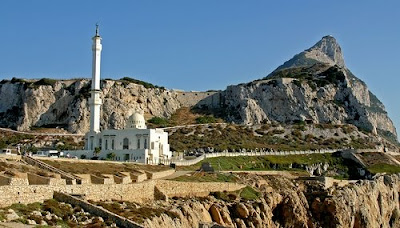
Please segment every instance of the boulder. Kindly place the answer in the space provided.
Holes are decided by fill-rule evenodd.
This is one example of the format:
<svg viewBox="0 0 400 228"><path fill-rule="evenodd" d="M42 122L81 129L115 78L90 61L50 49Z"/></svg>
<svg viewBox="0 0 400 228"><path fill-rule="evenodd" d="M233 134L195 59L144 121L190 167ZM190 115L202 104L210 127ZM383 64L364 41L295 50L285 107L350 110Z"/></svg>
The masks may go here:
<svg viewBox="0 0 400 228"><path fill-rule="evenodd" d="M236 206L236 211L240 218L247 218L249 215L249 211L246 206L242 203L238 203Z"/></svg>

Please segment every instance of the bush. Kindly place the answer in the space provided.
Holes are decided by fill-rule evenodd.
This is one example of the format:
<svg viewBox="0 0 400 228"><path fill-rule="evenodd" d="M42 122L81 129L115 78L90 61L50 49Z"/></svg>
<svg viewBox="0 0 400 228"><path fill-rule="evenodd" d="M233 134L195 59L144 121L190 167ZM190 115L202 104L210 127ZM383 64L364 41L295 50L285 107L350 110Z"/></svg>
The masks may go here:
<svg viewBox="0 0 400 228"><path fill-rule="evenodd" d="M107 160L114 160L116 156L116 155L113 151L112 153L108 153L106 156Z"/></svg>
<svg viewBox="0 0 400 228"><path fill-rule="evenodd" d="M160 126L164 127L168 125L169 123L167 119L160 117L154 117L150 119L146 122L150 123Z"/></svg>
<svg viewBox="0 0 400 228"><path fill-rule="evenodd" d="M163 89L163 87L156 86L150 83L135 79L129 77L125 77L119 80L122 80L120 81L131 83L142 85L146 88L159 88Z"/></svg>
<svg viewBox="0 0 400 228"><path fill-rule="evenodd" d="M46 85L53 86L54 86L57 81L57 80L47 78L43 78L33 83L34 86L38 86L43 85L48 86Z"/></svg>

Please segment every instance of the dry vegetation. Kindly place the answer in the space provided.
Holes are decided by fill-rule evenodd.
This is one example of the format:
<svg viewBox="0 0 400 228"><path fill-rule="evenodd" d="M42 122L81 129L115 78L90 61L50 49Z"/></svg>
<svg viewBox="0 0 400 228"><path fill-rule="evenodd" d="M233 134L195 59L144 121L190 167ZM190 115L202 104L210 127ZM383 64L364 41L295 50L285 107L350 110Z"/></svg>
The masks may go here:
<svg viewBox="0 0 400 228"><path fill-rule="evenodd" d="M34 166L28 165L25 164L17 161L8 161L4 159L2 160L0 157L0 173L4 174L4 175L12 177L17 176L18 173L31 173L46 177L53 177L55 173L48 172Z"/></svg>
<svg viewBox="0 0 400 228"><path fill-rule="evenodd" d="M350 147L355 148L375 148L377 144L373 138L360 132L352 125L308 125L303 123L301 124L288 125L284 126L263 124L257 128L231 124L223 125L215 125L181 128L174 130L170 130L170 143L172 151L178 151L191 150L201 148L212 147L217 151L221 151L225 150L232 151L236 151L243 148L248 149L265 148L277 150L315 150L324 148L331 149Z"/></svg>
<svg viewBox="0 0 400 228"><path fill-rule="evenodd" d="M6 131L0 129L0 148L15 148L16 144L21 144L22 151L26 150L31 151L36 151L38 146L41 145L45 147L49 147L56 148L60 150L75 149L79 149L83 148L84 144L83 136L57 136L37 135L37 136ZM33 133L57 133L61 132L64 133L64 131L57 129L40 128L31 132Z"/></svg>
<svg viewBox="0 0 400 228"><path fill-rule="evenodd" d="M41 160L50 165L69 173L92 174L96 175L101 174L115 174L119 172L127 172L141 170L145 171L154 172L163 171L169 169L169 167L163 166L145 165L141 165L130 163L103 162L92 162L83 163L85 162L80 162L53 160Z"/></svg>
<svg viewBox="0 0 400 228"><path fill-rule="evenodd" d="M90 202L98 205L114 213L139 223L143 223L146 218L151 218L157 216L157 217L162 214L166 214L170 217L174 218L178 215L172 212L167 209L150 205L140 205L132 202L116 201L108 201L94 202Z"/></svg>

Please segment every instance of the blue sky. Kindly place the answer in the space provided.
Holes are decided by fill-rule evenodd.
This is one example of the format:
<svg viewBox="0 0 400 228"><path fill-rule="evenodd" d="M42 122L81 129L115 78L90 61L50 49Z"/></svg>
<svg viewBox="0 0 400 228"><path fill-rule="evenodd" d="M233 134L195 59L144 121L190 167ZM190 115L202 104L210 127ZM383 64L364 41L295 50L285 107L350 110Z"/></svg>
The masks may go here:
<svg viewBox="0 0 400 228"><path fill-rule="evenodd" d="M65 1L43 0L33 1L1 0L0 8L0 79L16 77L27 78L40 78L44 77L65 79L82 77L89 78L91 73L91 40L96 22L100 22L100 32L103 39L102 68L102 78L112 78L116 79L128 76L170 88L193 90L223 89L228 85L246 82L263 77L297 53L309 48L323 36L329 34L334 36L342 47L347 66L361 79L366 82L369 87L385 104L390 116L400 129L399 106L400 88L399 69L400 37L400 1L391 0L385 1L347 1L343 0L331 1L310 0L304 1L263 1L213 0L191 1L185 0L151 1L100 1Z"/></svg>

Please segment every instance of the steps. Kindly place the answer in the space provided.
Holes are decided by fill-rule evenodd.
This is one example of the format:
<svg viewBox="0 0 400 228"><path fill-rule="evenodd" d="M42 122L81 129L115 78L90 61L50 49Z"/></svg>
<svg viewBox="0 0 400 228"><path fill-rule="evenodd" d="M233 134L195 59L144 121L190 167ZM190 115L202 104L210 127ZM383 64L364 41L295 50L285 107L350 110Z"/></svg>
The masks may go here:
<svg viewBox="0 0 400 228"><path fill-rule="evenodd" d="M63 179L66 179L68 185L69 184L76 184L76 183L80 184L82 181L82 179L72 174L66 172L62 170L56 168L52 166L37 159L35 159L30 156L24 155L23 157L22 155L22 160L31 165L39 167L39 168L47 170L55 173L60 174Z"/></svg>

